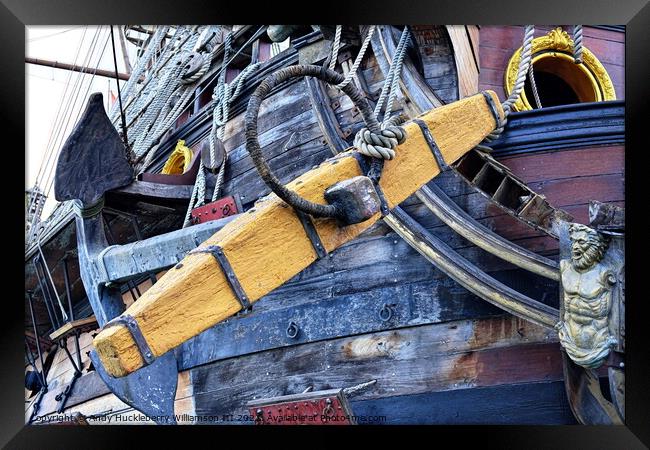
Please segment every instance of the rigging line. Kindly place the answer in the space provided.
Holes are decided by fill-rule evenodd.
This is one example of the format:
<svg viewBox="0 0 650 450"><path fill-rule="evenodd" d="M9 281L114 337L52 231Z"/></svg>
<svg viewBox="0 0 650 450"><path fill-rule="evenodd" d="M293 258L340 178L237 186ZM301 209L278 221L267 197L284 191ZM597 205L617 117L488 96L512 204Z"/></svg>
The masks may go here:
<svg viewBox="0 0 650 450"><path fill-rule="evenodd" d="M51 140L49 150L49 152L52 152L56 149L56 142L58 139L60 131L60 127L68 113L70 101L71 97L78 85L80 77L80 72L73 74L70 71L70 76L67 83L71 83L68 90L67 88L62 99L62 105L63 109L60 116L58 116L57 121L54 125L54 129L51 136ZM85 67L89 59L89 53L91 49L93 49L96 44L99 31L96 31L90 43L89 49L83 59L80 63ZM44 170L47 168L50 163L51 153L48 156L48 161L46 162ZM73 81L72 76L76 76ZM75 64L78 62L75 58Z"/></svg>
<svg viewBox="0 0 650 450"><path fill-rule="evenodd" d="M47 154L51 144L54 131L55 125L59 119L66 93L69 87L69 83L73 73L71 70L68 75L66 82L65 81L66 87L63 93L59 102L59 107L57 113L53 122L52 123L49 136L48 141L46 145L46 151L44 152L36 179L36 183L41 175L41 174ZM84 27L84 32L80 40L74 60L75 66L78 59L88 27Z"/></svg>
<svg viewBox="0 0 650 450"><path fill-rule="evenodd" d="M118 71L116 54L114 36L113 25L110 26L110 31L112 50L115 71L115 75L117 87L119 104L121 117L123 135L122 138L128 152L128 143L126 121L125 115L123 107L120 86L118 75Z"/></svg>
<svg viewBox="0 0 650 450"><path fill-rule="evenodd" d="M53 154L56 156L52 159L52 163L48 165L47 169L46 186L49 185L46 191L46 195L49 194L53 172L62 145L66 136L65 132L69 129L70 122L79 98L82 89L84 77L88 73L84 72L80 72L76 80L73 88L74 94L70 96L67 109L65 114L67 117L61 121L56 140L53 149ZM99 29L96 35L97 39L94 40L92 47L89 51L88 56L84 62L85 67L89 66L99 39L100 30Z"/></svg>
<svg viewBox="0 0 650 450"><path fill-rule="evenodd" d="M61 106L63 106L62 114L57 117L58 119L54 125L54 129L51 136L51 143L48 150L48 156L46 161L43 166L43 177L46 174L51 164L53 164L52 155L56 154L57 140L58 142L61 132L61 127L66 117L70 112L71 101L75 91L78 87L79 82L81 78L81 72L77 72L76 77L69 91L66 88ZM98 29L94 35L90 45L89 51L95 47L99 31ZM88 65L90 52L84 57L83 64L84 67ZM72 82L68 79L68 83Z"/></svg>
<svg viewBox="0 0 650 450"><path fill-rule="evenodd" d="M87 85L86 90L84 94L81 99L83 103L83 100L88 98L88 95L94 79L101 63L104 53L108 44L109 37L108 34L106 40L103 46L96 65L94 66L92 74L90 79ZM76 124L79 120L84 109L80 107L77 112L74 123Z"/></svg>
<svg viewBox="0 0 650 450"><path fill-rule="evenodd" d="M66 86L62 94L56 116L51 126L48 142L43 153L37 176L35 182L35 186L41 185L50 162L54 150L54 146L55 140L54 136L58 134L58 129L59 123L63 120L62 111L65 116L65 109L63 106L68 94L73 73L69 72L66 82ZM75 66L76 65L89 27L86 26L78 46L74 61ZM29 209L33 207L36 200L36 196L33 196L30 200ZM45 191L42 192L45 196Z"/></svg>
<svg viewBox="0 0 650 450"><path fill-rule="evenodd" d="M109 38L108 33L101 51L97 60L97 64L95 65L91 76L86 86L86 89L83 96L80 97L81 103L78 108L76 116L73 123L74 124L78 123L79 120L84 109L83 104L84 100L87 98L91 88L98 69L100 65L108 43ZM54 164L50 169L50 175L47 187L48 194L53 184L54 178L54 171L53 173ZM82 88L80 84L80 89L79 91L80 93ZM57 154L57 157L60 151L60 147ZM72 111L70 111L70 115L72 115ZM75 101L75 107L76 105L76 99Z"/></svg>
<svg viewBox="0 0 650 450"><path fill-rule="evenodd" d="M66 85L68 84L64 81L57 80L49 77L46 77L34 74L28 73L27 75L30 77L36 78L44 80L61 84Z"/></svg>
<svg viewBox="0 0 650 450"><path fill-rule="evenodd" d="M94 36L89 49L83 61L84 71L78 73L71 90L68 96L66 105L63 114L58 122L55 136L52 144L51 153L44 169L42 184L47 187L57 160L60 148L65 138L65 134L82 88L86 67L90 66L90 62L94 54L102 29L98 29ZM45 189L46 196L49 192L49 189Z"/></svg>
<svg viewBox="0 0 650 450"><path fill-rule="evenodd" d="M66 33L72 31L77 30L82 27L74 27L69 29L68 29L61 31L60 31L46 35L34 37L35 38L28 39L28 42L32 42L48 38Z"/></svg>

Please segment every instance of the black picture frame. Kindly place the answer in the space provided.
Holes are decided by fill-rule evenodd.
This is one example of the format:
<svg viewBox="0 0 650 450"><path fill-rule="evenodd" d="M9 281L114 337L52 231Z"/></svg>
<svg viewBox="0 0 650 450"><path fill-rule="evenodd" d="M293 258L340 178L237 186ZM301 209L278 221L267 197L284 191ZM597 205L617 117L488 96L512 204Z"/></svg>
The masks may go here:
<svg viewBox="0 0 650 450"><path fill-rule="evenodd" d="M150 23L351 23L524 24L601 24L626 25L626 153L625 168L627 218L626 279L627 300L626 426L611 427L583 426L530 426L368 427L340 430L336 433L342 439L360 433L383 439L398 435L405 445L420 445L413 434L421 434L432 445L472 444L483 447L512 448L642 448L650 446L650 392L647 301L642 292L644 264L643 247L644 179L642 154L648 146L645 134L650 72L650 6L647 0L632 0L621 3L604 0L581 2L577 0L510 0L499 2L468 0L423 1L416 4L408 2L369 1L316 3L310 2L257 5L242 2L218 3L198 0L171 1L79 0L0 0L0 38L3 67L0 71L0 121L6 130L3 137L5 166L4 181L6 206L11 205L4 218L6 258L5 270L21 267L16 261L25 253L19 239L24 227L19 180L11 180L9 175L20 178L20 148L24 145L25 91L25 25L49 25ZM121 448L127 441L132 447L139 440L150 443L152 438L167 440L173 437L185 440L184 433L169 432L171 428L138 427L138 433L133 433L133 427L80 427L24 426L24 418L22 329L24 321L21 292L12 284L13 276L5 274L4 318L2 330L0 384L4 388L0 424L0 444L13 448ZM288 445L308 445L293 434L311 434L325 430L279 430L274 427L243 427L232 429L193 427L181 430L204 434L214 444L226 444L222 434L227 431L243 434L242 438L274 436L280 438ZM326 436L333 436L334 431L328 430Z"/></svg>

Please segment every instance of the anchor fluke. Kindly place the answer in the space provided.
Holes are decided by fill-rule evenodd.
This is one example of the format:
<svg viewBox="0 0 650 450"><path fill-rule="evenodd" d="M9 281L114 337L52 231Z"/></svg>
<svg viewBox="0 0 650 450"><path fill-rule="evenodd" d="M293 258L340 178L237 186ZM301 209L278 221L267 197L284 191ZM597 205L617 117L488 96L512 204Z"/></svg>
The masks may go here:
<svg viewBox="0 0 650 450"><path fill-rule="evenodd" d="M171 425L176 423L174 412L174 400L177 387L177 380L178 374L176 361L173 350L157 358L154 362L127 376L118 378L111 377L104 368L94 348L89 354L91 360L95 368L102 379L116 396L125 403L137 409L160 425Z"/></svg>
<svg viewBox="0 0 650 450"><path fill-rule="evenodd" d="M90 96L85 110L81 118L62 147L57 164L54 183L55 197L57 201L78 200L86 207L96 204L103 196L105 192L130 184L134 178L134 172L128 161L125 147L117 131L107 116L103 104L103 97L101 93L94 93Z"/></svg>

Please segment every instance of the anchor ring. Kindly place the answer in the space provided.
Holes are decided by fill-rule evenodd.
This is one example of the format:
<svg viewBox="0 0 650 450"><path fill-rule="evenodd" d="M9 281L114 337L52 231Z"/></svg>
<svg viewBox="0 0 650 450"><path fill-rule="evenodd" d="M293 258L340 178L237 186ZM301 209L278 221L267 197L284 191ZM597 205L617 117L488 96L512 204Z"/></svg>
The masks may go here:
<svg viewBox="0 0 650 450"><path fill-rule="evenodd" d="M288 326L286 330L286 336L292 339L296 338L299 332L299 328L297 324L295 322L291 321Z"/></svg>
<svg viewBox="0 0 650 450"><path fill-rule="evenodd" d="M332 402L330 398L327 398L326 401L326 405L323 411L322 415L326 417L333 415L334 415L334 410L332 406Z"/></svg>
<svg viewBox="0 0 650 450"><path fill-rule="evenodd" d="M392 318L393 314L393 310L391 306L387 304L384 304L382 308L380 309L378 314L381 321L386 322L387 322Z"/></svg>

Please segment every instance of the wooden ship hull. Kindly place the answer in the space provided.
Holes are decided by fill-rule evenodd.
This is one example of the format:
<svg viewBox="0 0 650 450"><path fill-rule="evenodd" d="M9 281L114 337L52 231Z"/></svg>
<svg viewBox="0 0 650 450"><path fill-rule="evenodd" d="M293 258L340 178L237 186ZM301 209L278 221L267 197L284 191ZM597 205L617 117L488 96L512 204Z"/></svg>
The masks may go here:
<svg viewBox="0 0 650 450"><path fill-rule="evenodd" d="M212 326L173 349L179 375L174 405L178 423L255 424L249 405L267 399L306 392L348 388L373 381L346 400L358 424L576 424L566 390L561 347L554 327L537 324L490 304L432 264L382 220L311 265L254 303L252 308ZM574 103L512 113L502 135L491 143L493 160L508 168L511 176L580 223L588 223L588 202L596 200L624 207L623 55L624 35L620 30L584 26L585 46L591 49L609 73L618 101ZM57 415L79 413L100 423L150 423L111 392L89 360L94 338L100 330L81 278L77 246L79 236L71 208L58 222L47 223L38 243L26 249L26 343L39 370L36 341L41 348L48 386L47 393L26 389L26 422L38 416L36 423L57 422ZM489 89L505 100L504 81L508 60L521 43L522 27L412 26L413 44L404 60L395 110L410 118ZM314 78L295 78L273 90L262 104L258 121L259 139L264 156L276 175L285 184L351 146L355 135L364 125L358 108L340 91ZM180 138L194 151L205 151L212 124L211 81L219 69L220 56L199 82L191 104L160 141L141 180L106 193L103 212L109 245L136 243L182 228L193 183L175 185L143 180L161 171ZM296 64L322 64L330 52L332 30L294 29L288 49L278 53L267 34L257 38L226 72L227 83L252 62L262 63L248 76L238 97L231 104L223 141L227 159L221 197L233 197L238 214L244 214L271 191L260 177L246 149L245 114L248 99L259 82L278 69ZM429 187L441 190L473 220L517 246L556 262L560 252L557 238L542 225L529 223L491 188L464 172L462 163L430 180ZM430 233L491 277L530 298L557 310L560 306L558 276L539 276L481 248L449 227L415 194L401 203L399 207ZM380 93L400 40L400 27L379 26L354 80L374 107ZM118 283L127 308L186 255L163 249L165 264L123 266L125 275ZM349 31L348 48L339 53L337 68L345 74L351 68L366 27ZM228 217L196 226L195 247L232 219ZM235 29L232 48L237 48L255 34L256 26ZM58 295L74 320L68 326L54 300ZM217 175L206 173L206 197L211 197ZM552 31L554 27L537 27L537 37Z"/></svg>

